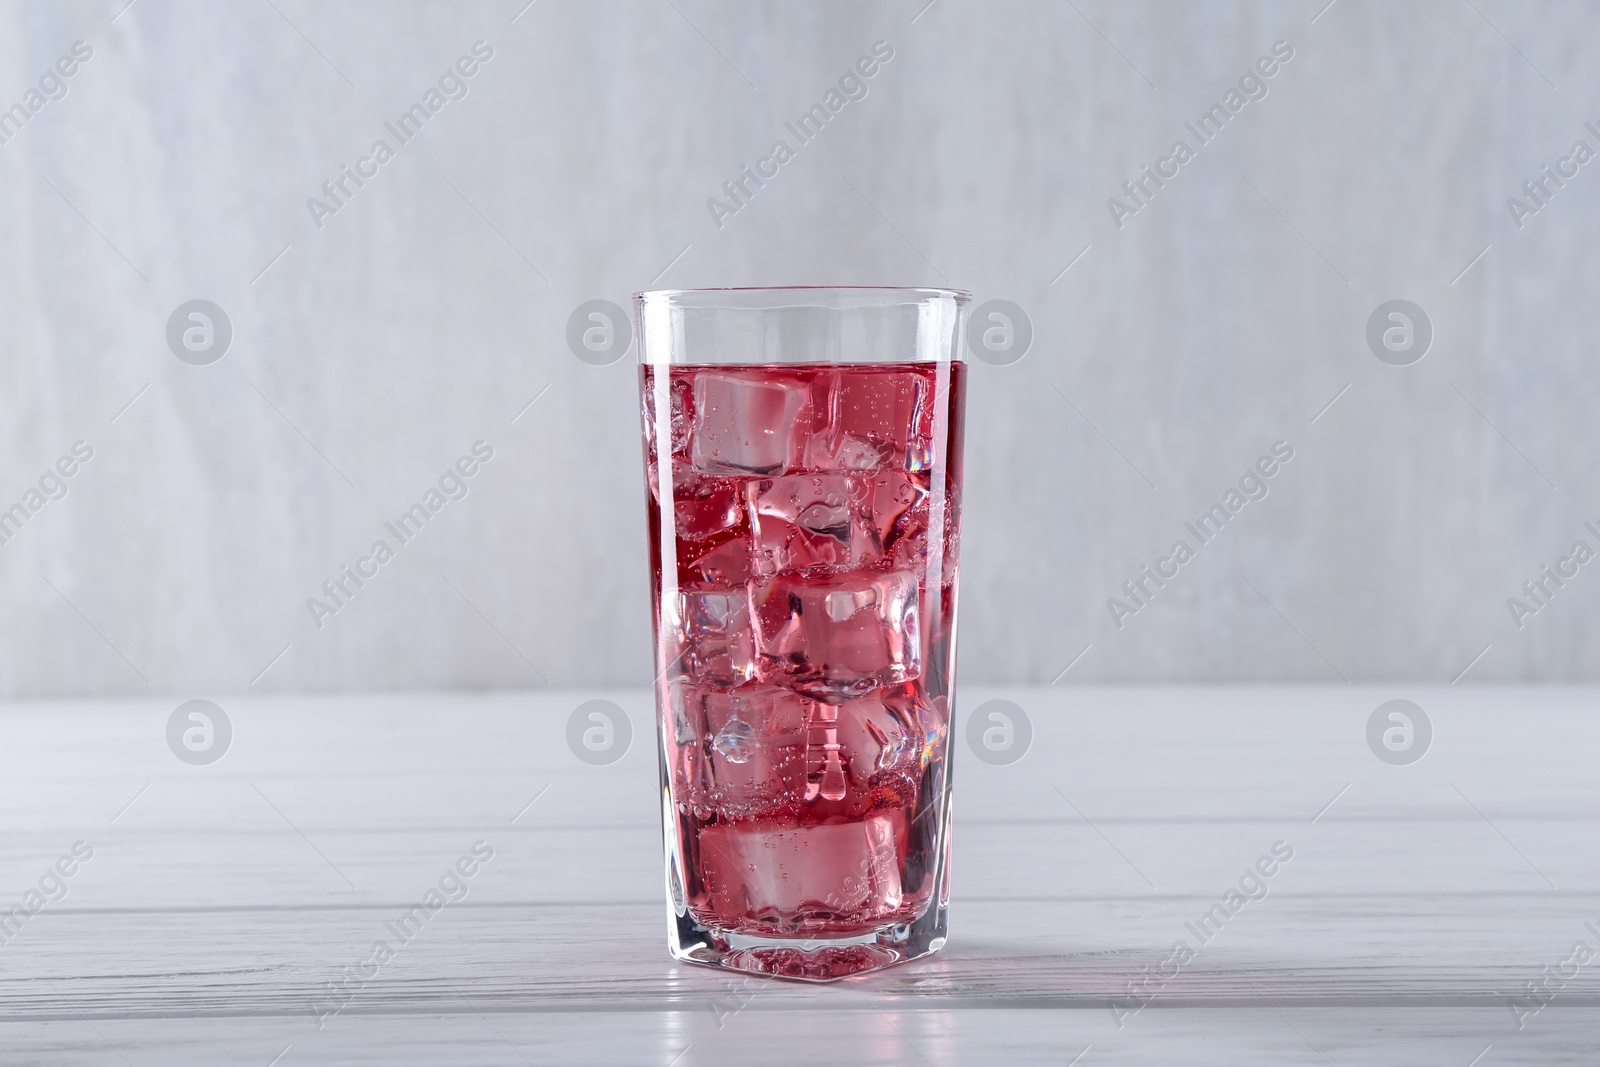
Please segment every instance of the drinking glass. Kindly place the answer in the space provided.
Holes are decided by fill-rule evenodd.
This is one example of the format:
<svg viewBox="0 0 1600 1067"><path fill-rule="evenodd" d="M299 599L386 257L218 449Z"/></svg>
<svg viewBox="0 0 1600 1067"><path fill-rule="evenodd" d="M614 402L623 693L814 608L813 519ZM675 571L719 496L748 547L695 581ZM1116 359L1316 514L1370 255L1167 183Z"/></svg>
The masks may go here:
<svg viewBox="0 0 1600 1067"><path fill-rule="evenodd" d="M652 291L636 294L652 581L658 734L670 952L680 960L802 979L831 980L930 954L946 940L951 787L949 775L965 368L959 353L969 302L966 292L919 288L768 288Z"/></svg>

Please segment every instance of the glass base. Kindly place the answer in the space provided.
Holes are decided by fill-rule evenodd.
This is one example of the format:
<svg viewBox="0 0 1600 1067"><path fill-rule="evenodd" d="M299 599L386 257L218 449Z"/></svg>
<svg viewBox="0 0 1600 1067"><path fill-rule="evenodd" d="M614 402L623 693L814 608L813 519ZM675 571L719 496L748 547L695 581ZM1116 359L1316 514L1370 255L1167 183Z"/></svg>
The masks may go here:
<svg viewBox="0 0 1600 1067"><path fill-rule="evenodd" d="M669 952L680 961L718 968L811 982L831 982L932 955L946 943L947 908L940 893L920 918L860 935L835 939L791 939L759 937L703 927L687 914L678 915L669 905Z"/></svg>

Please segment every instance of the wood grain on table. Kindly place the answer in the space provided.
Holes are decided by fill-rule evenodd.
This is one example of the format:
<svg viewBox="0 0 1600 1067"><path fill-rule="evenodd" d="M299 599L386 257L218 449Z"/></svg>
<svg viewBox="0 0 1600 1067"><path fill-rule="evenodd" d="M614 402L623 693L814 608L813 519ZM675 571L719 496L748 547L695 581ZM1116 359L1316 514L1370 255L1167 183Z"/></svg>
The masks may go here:
<svg viewBox="0 0 1600 1067"><path fill-rule="evenodd" d="M651 701L644 691L219 700L234 728L228 754L210 766L187 766L166 747L166 721L178 701L27 704L0 708L0 914L0 979L0 1062L24 1064L375 1064L1032 1063L1403 1064L1600 1063L1600 730L1595 689L1390 687L1017 689L962 692L958 715L995 696L1016 701L1033 720L1033 746L1017 764L992 767L973 758L957 721L952 939L935 959L825 987L751 978L679 965L666 956ZM566 748L567 715L594 696L616 700L633 722L632 748L611 766L587 766ZM1417 764L1391 767L1366 748L1367 716L1394 696L1416 701L1432 719L1432 747ZM1277 848L1271 877L1248 877ZM1573 961L1579 941L1596 952L1587 965ZM414 911L432 889L447 903Z"/></svg>

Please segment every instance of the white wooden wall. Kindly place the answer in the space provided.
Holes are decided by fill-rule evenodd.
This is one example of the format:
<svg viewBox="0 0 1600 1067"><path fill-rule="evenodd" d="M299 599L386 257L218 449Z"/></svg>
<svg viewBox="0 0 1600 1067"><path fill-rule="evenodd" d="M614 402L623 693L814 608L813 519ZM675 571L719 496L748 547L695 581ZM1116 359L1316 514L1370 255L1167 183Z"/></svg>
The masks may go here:
<svg viewBox="0 0 1600 1067"><path fill-rule="evenodd" d="M17 101L80 39L94 54L0 152L0 506L12 505L79 439L95 456L0 552L0 695L207 694L254 691L643 684L648 678L643 502L632 359L592 368L566 350L565 321L579 303L648 287L796 283L952 284L1027 308L1036 338L1025 360L973 371L961 637L964 680L1048 683L1087 647L1065 680L1452 680L1485 649L1463 681L1594 678L1600 579L1583 571L1519 631L1504 601L1600 520L1593 467L1599 166L1589 164L1518 230L1505 201L1600 119L1593 5L1438 2L1157 3L920 1L317 4L305 0L24 2L0 3L0 108ZM1296 458L1150 605L1118 630L1104 604L1279 439ZM305 604L478 439L496 452L456 502L318 631ZM1119 230L1105 202L1281 39L1295 54L1227 128ZM705 203L881 39L895 55L828 127L719 230ZM494 50L467 87L319 229L305 205L480 39ZM1420 303L1435 327L1431 351L1411 368L1380 364L1363 340L1370 312L1395 297ZM178 304L199 297L224 307L235 335L220 363L191 367L167 350L165 324Z"/></svg>

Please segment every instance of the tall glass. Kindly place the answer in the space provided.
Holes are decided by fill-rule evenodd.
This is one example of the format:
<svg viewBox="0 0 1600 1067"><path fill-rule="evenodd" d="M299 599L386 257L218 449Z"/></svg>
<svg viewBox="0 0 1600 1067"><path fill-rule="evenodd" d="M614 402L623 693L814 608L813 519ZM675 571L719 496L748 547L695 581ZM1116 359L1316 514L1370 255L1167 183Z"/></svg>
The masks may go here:
<svg viewBox="0 0 1600 1067"><path fill-rule="evenodd" d="M677 959L752 972L826 981L930 954L945 941L950 804L949 760L965 369L959 354L970 296L950 289L781 288L655 291L636 294L652 569L659 741L670 951Z"/></svg>

